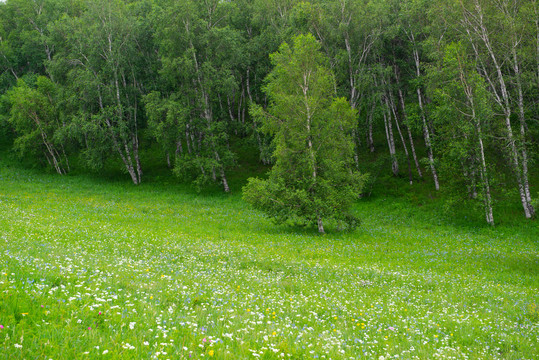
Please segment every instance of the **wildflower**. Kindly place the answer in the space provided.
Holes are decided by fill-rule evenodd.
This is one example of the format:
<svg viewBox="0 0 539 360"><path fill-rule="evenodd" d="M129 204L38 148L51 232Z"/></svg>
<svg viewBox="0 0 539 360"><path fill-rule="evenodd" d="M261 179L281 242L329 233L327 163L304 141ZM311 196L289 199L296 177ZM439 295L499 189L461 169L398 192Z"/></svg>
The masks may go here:
<svg viewBox="0 0 539 360"><path fill-rule="evenodd" d="M272 335L275 336L278 334L274 331L273 333L272 331Z"/></svg>
<svg viewBox="0 0 539 360"><path fill-rule="evenodd" d="M0 324L0 330L4 328L4 326Z"/></svg>
<svg viewBox="0 0 539 360"><path fill-rule="evenodd" d="M14 347L18 348L22 348L22 345L18 344L14 344Z"/></svg>
<svg viewBox="0 0 539 360"><path fill-rule="evenodd" d="M204 337L202 341L204 342L207 342L207 339L205 338Z"/></svg>
<svg viewBox="0 0 539 360"><path fill-rule="evenodd" d="M104 350L102 354L104 355L108 353L109 351L108 350Z"/></svg>
<svg viewBox="0 0 539 360"><path fill-rule="evenodd" d="M101 310L98 314L98 315L102 315L102 314Z"/></svg>
<svg viewBox="0 0 539 360"><path fill-rule="evenodd" d="M209 356L213 356L214 354L214 350L210 350L208 353Z"/></svg>

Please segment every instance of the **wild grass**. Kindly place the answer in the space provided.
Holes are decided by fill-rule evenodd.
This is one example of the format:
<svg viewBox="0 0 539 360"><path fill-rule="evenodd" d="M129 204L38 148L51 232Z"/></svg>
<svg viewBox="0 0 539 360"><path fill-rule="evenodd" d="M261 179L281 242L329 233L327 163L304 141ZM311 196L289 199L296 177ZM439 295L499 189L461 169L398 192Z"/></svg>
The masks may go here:
<svg viewBox="0 0 539 360"><path fill-rule="evenodd" d="M493 229L478 222L453 221L442 213L434 200L418 192L402 199L379 194L359 202L355 210L364 222L355 233L331 232L323 237L310 230L275 225L243 203L237 191L229 197L213 190L197 194L188 187L154 179L136 188L128 183L80 176L57 177L11 166L0 160L0 359L185 359L204 358L227 359L532 359L539 358L539 232L537 222L507 221Z"/></svg>

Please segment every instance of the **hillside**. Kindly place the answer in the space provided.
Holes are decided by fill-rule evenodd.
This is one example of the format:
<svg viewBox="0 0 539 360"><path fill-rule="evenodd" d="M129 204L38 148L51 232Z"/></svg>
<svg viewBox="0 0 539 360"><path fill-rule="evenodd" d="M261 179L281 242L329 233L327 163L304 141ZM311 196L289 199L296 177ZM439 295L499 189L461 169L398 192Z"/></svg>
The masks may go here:
<svg viewBox="0 0 539 360"><path fill-rule="evenodd" d="M61 177L23 169L0 159L0 357L8 359L29 358L78 359L102 357L111 359L156 358L277 359L412 358L536 359L539 342L539 230L533 221L499 226L452 224L426 196L421 207L412 199L376 196L360 201L354 209L364 222L355 233L330 232L322 237L310 229L274 225L242 202L239 194L225 195L218 192L195 193L190 188L155 179L136 187L125 181L113 181L81 176Z"/></svg>

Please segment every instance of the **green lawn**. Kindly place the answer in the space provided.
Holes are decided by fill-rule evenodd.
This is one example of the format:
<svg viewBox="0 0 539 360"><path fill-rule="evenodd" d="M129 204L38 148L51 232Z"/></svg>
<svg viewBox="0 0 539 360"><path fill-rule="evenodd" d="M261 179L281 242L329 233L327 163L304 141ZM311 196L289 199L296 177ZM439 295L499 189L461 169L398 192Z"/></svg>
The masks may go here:
<svg viewBox="0 0 539 360"><path fill-rule="evenodd" d="M356 209L364 223L353 233L331 232L323 237L308 229L277 226L246 206L238 193L228 196L212 193L197 194L188 188L154 181L135 187L126 182L71 176L64 178L6 166L0 160L0 359L202 359L314 359L539 359L539 231L537 221L495 227L453 225L431 207L380 196L359 202Z"/></svg>

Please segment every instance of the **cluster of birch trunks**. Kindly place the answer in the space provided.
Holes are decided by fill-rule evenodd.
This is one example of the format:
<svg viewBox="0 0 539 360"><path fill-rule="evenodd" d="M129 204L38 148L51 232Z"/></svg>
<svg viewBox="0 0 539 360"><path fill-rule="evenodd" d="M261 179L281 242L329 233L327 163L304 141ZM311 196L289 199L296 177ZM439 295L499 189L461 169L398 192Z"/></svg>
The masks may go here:
<svg viewBox="0 0 539 360"><path fill-rule="evenodd" d="M411 184L428 177L436 191L459 183L461 194L482 202L487 223L494 224L496 188L502 185L518 193L525 218L535 218L534 200L538 195L530 184L538 156L539 120L539 4L537 0L431 0L308 0L237 0L233 1L157 0L7 0L0 4L0 91L4 94L0 110L5 136L14 138L13 147L28 156L44 159L60 175L70 170L68 158L79 156L92 169L101 169L107 160L116 157L135 185L144 179L140 153L159 145L169 167L195 181L221 183L225 192L230 191L226 173L238 163L237 139L250 139L263 164L271 165L272 141L249 115L250 104L268 105L263 89L271 69L270 55L297 34L311 32L320 43L336 79L335 95L345 96L357 114L355 162L360 169L369 151L389 158L387 171L398 177L403 172ZM513 180L503 182L501 173Z"/></svg>

